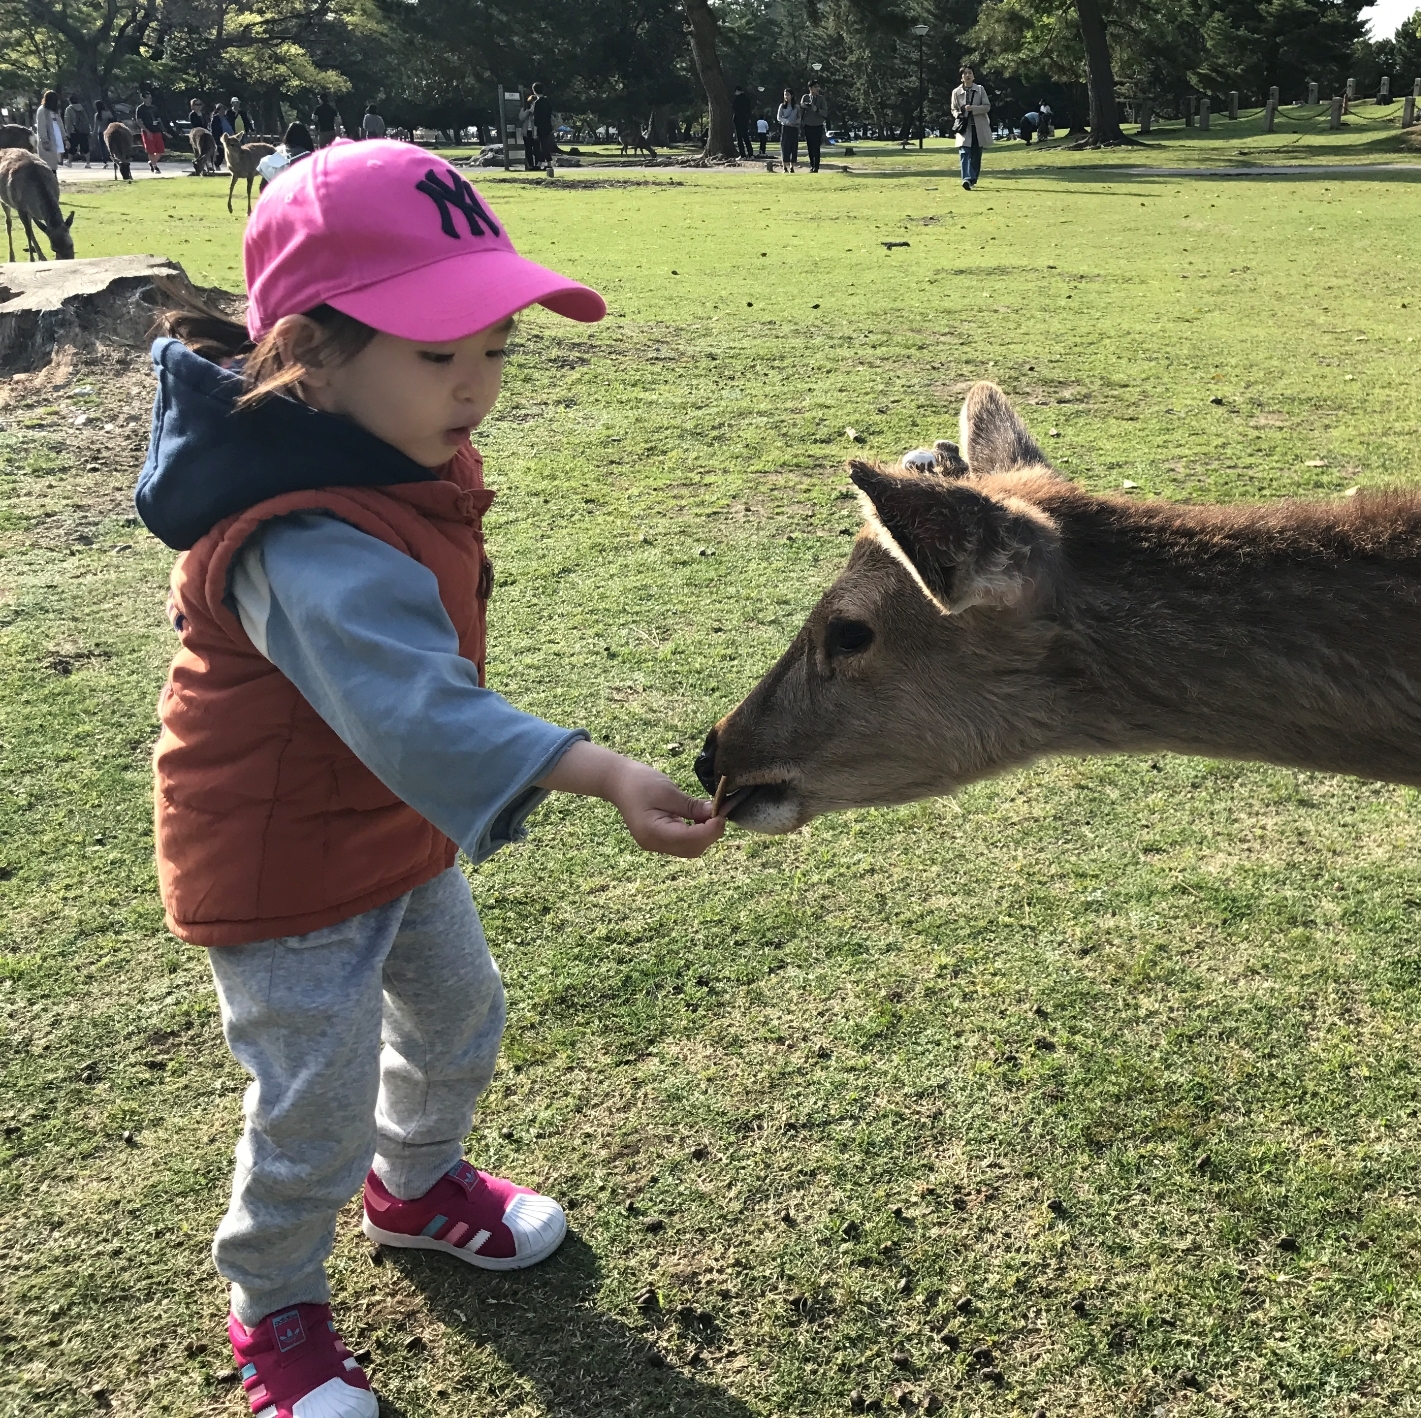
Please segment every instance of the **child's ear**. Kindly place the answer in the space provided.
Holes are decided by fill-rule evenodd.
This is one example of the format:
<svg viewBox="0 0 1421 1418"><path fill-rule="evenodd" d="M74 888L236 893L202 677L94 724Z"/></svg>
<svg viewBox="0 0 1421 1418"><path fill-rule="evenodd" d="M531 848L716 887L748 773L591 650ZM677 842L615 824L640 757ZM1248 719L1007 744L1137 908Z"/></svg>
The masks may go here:
<svg viewBox="0 0 1421 1418"><path fill-rule="evenodd" d="M284 367L299 366L303 371L301 383L318 388L325 387L329 381L327 372L320 363L319 352L323 339L323 331L315 322L305 315L284 316L273 328L272 337L276 343Z"/></svg>

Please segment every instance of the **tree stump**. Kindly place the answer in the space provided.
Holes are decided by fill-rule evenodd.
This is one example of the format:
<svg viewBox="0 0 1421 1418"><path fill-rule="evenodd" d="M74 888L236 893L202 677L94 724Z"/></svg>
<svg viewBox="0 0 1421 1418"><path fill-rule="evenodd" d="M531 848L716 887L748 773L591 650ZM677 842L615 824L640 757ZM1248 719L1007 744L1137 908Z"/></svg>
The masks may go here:
<svg viewBox="0 0 1421 1418"><path fill-rule="evenodd" d="M165 298L155 281L188 282L180 264L157 256L135 255L69 261L0 263L0 375L27 372L46 367L59 347L104 345L145 348L154 319Z"/></svg>

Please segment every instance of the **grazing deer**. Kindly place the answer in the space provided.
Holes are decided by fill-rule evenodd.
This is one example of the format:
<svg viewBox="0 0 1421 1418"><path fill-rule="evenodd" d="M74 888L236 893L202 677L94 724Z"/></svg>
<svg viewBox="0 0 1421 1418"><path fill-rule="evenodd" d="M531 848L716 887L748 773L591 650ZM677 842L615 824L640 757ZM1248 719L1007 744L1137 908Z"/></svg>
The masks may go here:
<svg viewBox="0 0 1421 1418"><path fill-rule="evenodd" d="M961 451L946 442L894 469L851 463L866 519L849 561L779 662L708 737L695 769L708 790L719 788L735 822L760 832L789 832L823 812L924 799L1050 755L1166 751L1276 764L1421 787L1421 492L1401 491L1250 506L1180 505L1092 495L1057 474L996 386L978 382L968 394L961 416Z"/></svg>
<svg viewBox="0 0 1421 1418"><path fill-rule="evenodd" d="M629 150L633 153L644 150L653 160L658 156L649 139L653 119L648 119L647 127L643 128L634 122L619 125L617 133L622 155L626 155Z"/></svg>
<svg viewBox="0 0 1421 1418"><path fill-rule="evenodd" d="M216 175L215 156L216 144L209 130L196 125L189 131L189 139L193 156L193 172L195 176Z"/></svg>
<svg viewBox="0 0 1421 1418"><path fill-rule="evenodd" d="M127 125L121 122L113 122L104 129L104 142L112 164L115 181L121 176L124 181L133 181L130 164L134 143L134 135Z"/></svg>
<svg viewBox="0 0 1421 1418"><path fill-rule="evenodd" d="M232 198L237 181L241 178L246 178L247 214L251 213L251 194L253 180L258 176L257 165L263 158L275 152L275 145L253 142L242 145L234 135L223 134L222 145L231 175L227 202L229 213L232 212Z"/></svg>
<svg viewBox="0 0 1421 1418"><path fill-rule="evenodd" d="M0 123L0 149L15 148L33 151L33 134L28 126L20 124Z"/></svg>
<svg viewBox="0 0 1421 1418"><path fill-rule="evenodd" d="M36 223L50 240L56 259L74 259L74 247L71 230L74 212L64 219L60 206L58 180L47 164L34 154L20 149L0 150L0 205L4 206L10 262L16 260L13 242L12 212L18 214L25 230L30 261L46 259L32 228Z"/></svg>

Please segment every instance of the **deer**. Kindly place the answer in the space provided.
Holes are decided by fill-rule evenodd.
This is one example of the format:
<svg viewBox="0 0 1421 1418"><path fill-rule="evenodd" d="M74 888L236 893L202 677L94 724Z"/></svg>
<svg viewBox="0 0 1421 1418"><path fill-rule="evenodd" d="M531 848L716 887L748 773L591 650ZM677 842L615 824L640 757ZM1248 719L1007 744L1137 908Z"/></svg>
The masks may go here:
<svg viewBox="0 0 1421 1418"><path fill-rule="evenodd" d="M12 212L18 214L26 234L29 260L46 260L33 228L36 223L48 237L57 260L73 260L75 252L71 231L74 215L73 210L65 219L60 206L58 178L46 163L36 155L21 149L0 149L0 203L4 208L10 262L16 260L13 239Z"/></svg>
<svg viewBox="0 0 1421 1418"><path fill-rule="evenodd" d="M1421 493L1413 489L1257 505L1187 505L1092 494L1053 468L999 388L986 382L973 385L961 410L959 444L943 441L893 467L857 460L848 465L864 517L849 559L779 661L708 734L694 769L736 824L759 833L789 833L824 812L918 801L1056 755L1176 752L1421 786Z"/></svg>
<svg viewBox="0 0 1421 1418"><path fill-rule="evenodd" d="M253 142L243 145L234 135L224 134L221 141L231 176L227 201L228 211L232 213L232 197L239 178L246 178L247 215L251 212L252 181L258 176L257 165L265 157L275 152L275 145Z"/></svg>
<svg viewBox="0 0 1421 1418"><path fill-rule="evenodd" d="M34 151L33 134L28 126L20 124L2 123L0 127L0 149L14 148Z"/></svg>
<svg viewBox="0 0 1421 1418"><path fill-rule="evenodd" d="M633 153L644 150L653 160L658 156L650 141L652 119L649 118L647 126L643 128L634 121L626 124L619 124L617 134L621 147L621 154L626 155L629 150Z"/></svg>
<svg viewBox="0 0 1421 1418"><path fill-rule="evenodd" d="M215 156L216 146L211 132L203 127L195 126L189 130L189 139L193 156L193 176L216 175Z"/></svg>
<svg viewBox="0 0 1421 1418"><path fill-rule="evenodd" d="M134 135L125 123L115 121L106 127L103 136L106 149L113 168L113 174L115 181L121 176L123 181L133 181L130 164L134 143Z"/></svg>

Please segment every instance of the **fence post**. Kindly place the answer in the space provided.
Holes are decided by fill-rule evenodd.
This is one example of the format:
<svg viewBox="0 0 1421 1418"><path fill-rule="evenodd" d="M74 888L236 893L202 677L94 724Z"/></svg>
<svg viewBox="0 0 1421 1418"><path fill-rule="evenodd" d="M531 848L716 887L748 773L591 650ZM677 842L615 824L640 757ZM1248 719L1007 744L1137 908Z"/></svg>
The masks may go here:
<svg viewBox="0 0 1421 1418"><path fill-rule="evenodd" d="M1319 101L1319 86L1317 82L1309 81L1307 88L1307 102L1309 106L1316 106Z"/></svg>
<svg viewBox="0 0 1421 1418"><path fill-rule="evenodd" d="M1279 104L1280 96L1279 87L1275 85L1270 87L1269 95L1269 99L1275 107Z"/></svg>
<svg viewBox="0 0 1421 1418"><path fill-rule="evenodd" d="M1421 77L1417 77L1413 83L1413 97L1421 99Z"/></svg>
<svg viewBox="0 0 1421 1418"><path fill-rule="evenodd" d="M1276 106L1274 100L1269 99L1264 108L1263 119L1263 132L1271 134L1274 130L1274 125Z"/></svg>
<svg viewBox="0 0 1421 1418"><path fill-rule="evenodd" d="M1388 75L1383 75L1380 80L1379 90L1376 102L1379 105L1389 104L1390 100L1390 79Z"/></svg>
<svg viewBox="0 0 1421 1418"><path fill-rule="evenodd" d="M1191 95L1185 97L1183 102L1184 116L1184 123L1186 128L1192 128L1194 125L1194 97Z"/></svg>
<svg viewBox="0 0 1421 1418"><path fill-rule="evenodd" d="M1210 101L1207 97L1200 100L1200 127L1202 131L1208 131L1210 124L1210 116L1211 108Z"/></svg>
<svg viewBox="0 0 1421 1418"><path fill-rule="evenodd" d="M1345 94L1348 100L1355 100L1356 96L1356 79L1349 77L1346 82Z"/></svg>
<svg viewBox="0 0 1421 1418"><path fill-rule="evenodd" d="M1339 130L1341 126L1342 108L1343 100L1341 96L1332 96L1329 120L1329 130Z"/></svg>
<svg viewBox="0 0 1421 1418"><path fill-rule="evenodd" d="M1228 116L1231 121L1237 120L1239 103L1239 91L1230 91L1228 96L1229 102L1229 111Z"/></svg>
<svg viewBox="0 0 1421 1418"><path fill-rule="evenodd" d="M1403 129L1411 127L1415 120L1415 108L1416 100L1414 96L1408 95L1403 100L1401 123Z"/></svg>
<svg viewBox="0 0 1421 1418"><path fill-rule="evenodd" d="M1147 135L1151 132L1152 110L1152 102L1148 97L1141 100L1139 111L1139 134Z"/></svg>

